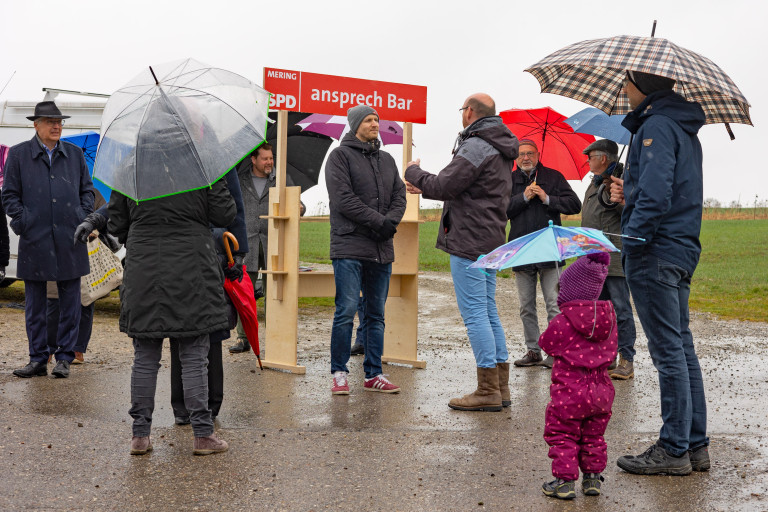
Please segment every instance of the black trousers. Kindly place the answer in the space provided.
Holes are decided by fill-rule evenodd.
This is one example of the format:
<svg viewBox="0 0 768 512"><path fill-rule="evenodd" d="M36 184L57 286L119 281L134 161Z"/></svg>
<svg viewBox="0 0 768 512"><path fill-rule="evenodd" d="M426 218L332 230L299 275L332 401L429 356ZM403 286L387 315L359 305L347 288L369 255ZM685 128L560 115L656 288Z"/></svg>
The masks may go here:
<svg viewBox="0 0 768 512"><path fill-rule="evenodd" d="M218 415L223 401L223 376L222 341L229 338L230 331L217 331L210 334L210 347L208 355L208 406L214 419ZM170 344L171 354L171 367L170 371L171 381L171 404L175 417L189 418L189 413L185 406L181 372L181 364L179 356L178 343L171 340Z"/></svg>

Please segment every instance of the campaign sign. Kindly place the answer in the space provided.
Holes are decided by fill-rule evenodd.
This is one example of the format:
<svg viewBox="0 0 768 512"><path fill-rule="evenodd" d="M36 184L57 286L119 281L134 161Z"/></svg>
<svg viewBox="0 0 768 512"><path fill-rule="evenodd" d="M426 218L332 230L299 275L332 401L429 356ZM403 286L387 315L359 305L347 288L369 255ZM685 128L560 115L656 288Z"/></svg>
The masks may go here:
<svg viewBox="0 0 768 512"><path fill-rule="evenodd" d="M264 88L272 94L270 100L270 109L333 115L346 115L348 109L356 105L365 104L375 108L381 119L403 122L426 123L426 110L427 88L423 86L369 80L271 68L264 68Z"/></svg>

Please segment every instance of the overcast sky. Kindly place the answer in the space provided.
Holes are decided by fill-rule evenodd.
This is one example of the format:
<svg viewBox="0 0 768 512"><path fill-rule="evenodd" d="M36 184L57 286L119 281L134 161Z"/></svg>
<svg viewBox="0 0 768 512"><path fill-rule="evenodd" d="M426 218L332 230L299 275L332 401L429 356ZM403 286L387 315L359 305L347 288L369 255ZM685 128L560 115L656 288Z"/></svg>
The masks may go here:
<svg viewBox="0 0 768 512"><path fill-rule="evenodd" d="M640 2L571 1L529 2L493 1L478 2L395 0L380 2L298 0L265 2L261 1L136 0L129 2L92 1L4 0L0 44L0 90L15 71L0 100L42 100L42 86L101 93L111 93L148 65L189 57L239 73L261 85L264 66L277 68L421 85L428 87L427 125L414 125L414 157L420 157L423 169L436 173L450 161L452 144L461 126L459 109L469 93L488 92L496 101L498 110L550 106L568 117L587 106L574 100L541 92L537 80L523 69L559 48L578 41L624 34L649 36L654 18L658 20L656 34L714 60L734 81L751 104L753 126L731 125L737 140L730 141L723 125L707 125L699 132L704 151L704 195L728 203L737 200L747 204L768 199L768 170L763 160L768 142L768 129L765 99L768 4L761 0L678 2L648 0ZM321 184L302 196L311 209L328 198L321 178ZM586 181L570 183L581 196L586 188ZM402 146L386 146L399 162Z"/></svg>

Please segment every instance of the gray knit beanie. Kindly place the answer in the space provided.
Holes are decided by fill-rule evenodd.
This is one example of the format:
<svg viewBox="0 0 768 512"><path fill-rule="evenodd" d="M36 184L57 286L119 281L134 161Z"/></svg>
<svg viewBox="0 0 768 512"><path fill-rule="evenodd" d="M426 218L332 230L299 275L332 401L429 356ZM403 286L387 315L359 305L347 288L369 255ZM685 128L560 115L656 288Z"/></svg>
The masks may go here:
<svg viewBox="0 0 768 512"><path fill-rule="evenodd" d="M350 126L351 133L356 134L358 128L367 115L373 114L379 117L377 112L371 107L367 105L358 105L348 109L347 114L349 127Z"/></svg>

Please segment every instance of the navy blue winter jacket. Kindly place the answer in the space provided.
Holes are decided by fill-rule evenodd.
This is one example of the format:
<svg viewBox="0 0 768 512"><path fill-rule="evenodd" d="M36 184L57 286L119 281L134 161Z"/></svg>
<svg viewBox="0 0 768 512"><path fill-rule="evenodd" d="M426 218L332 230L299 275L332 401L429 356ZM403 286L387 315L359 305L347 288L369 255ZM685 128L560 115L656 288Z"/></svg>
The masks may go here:
<svg viewBox="0 0 768 512"><path fill-rule="evenodd" d="M658 91L648 95L642 103L626 117L622 124L635 135L629 154L629 165L624 174L624 192L626 204L622 216L622 234L646 239L643 241L624 238L623 251L629 257L647 252L681 267L692 275L698 263L701 247L699 239L703 204L702 151L697 135L705 120L704 111L698 103L688 101L673 91Z"/></svg>

